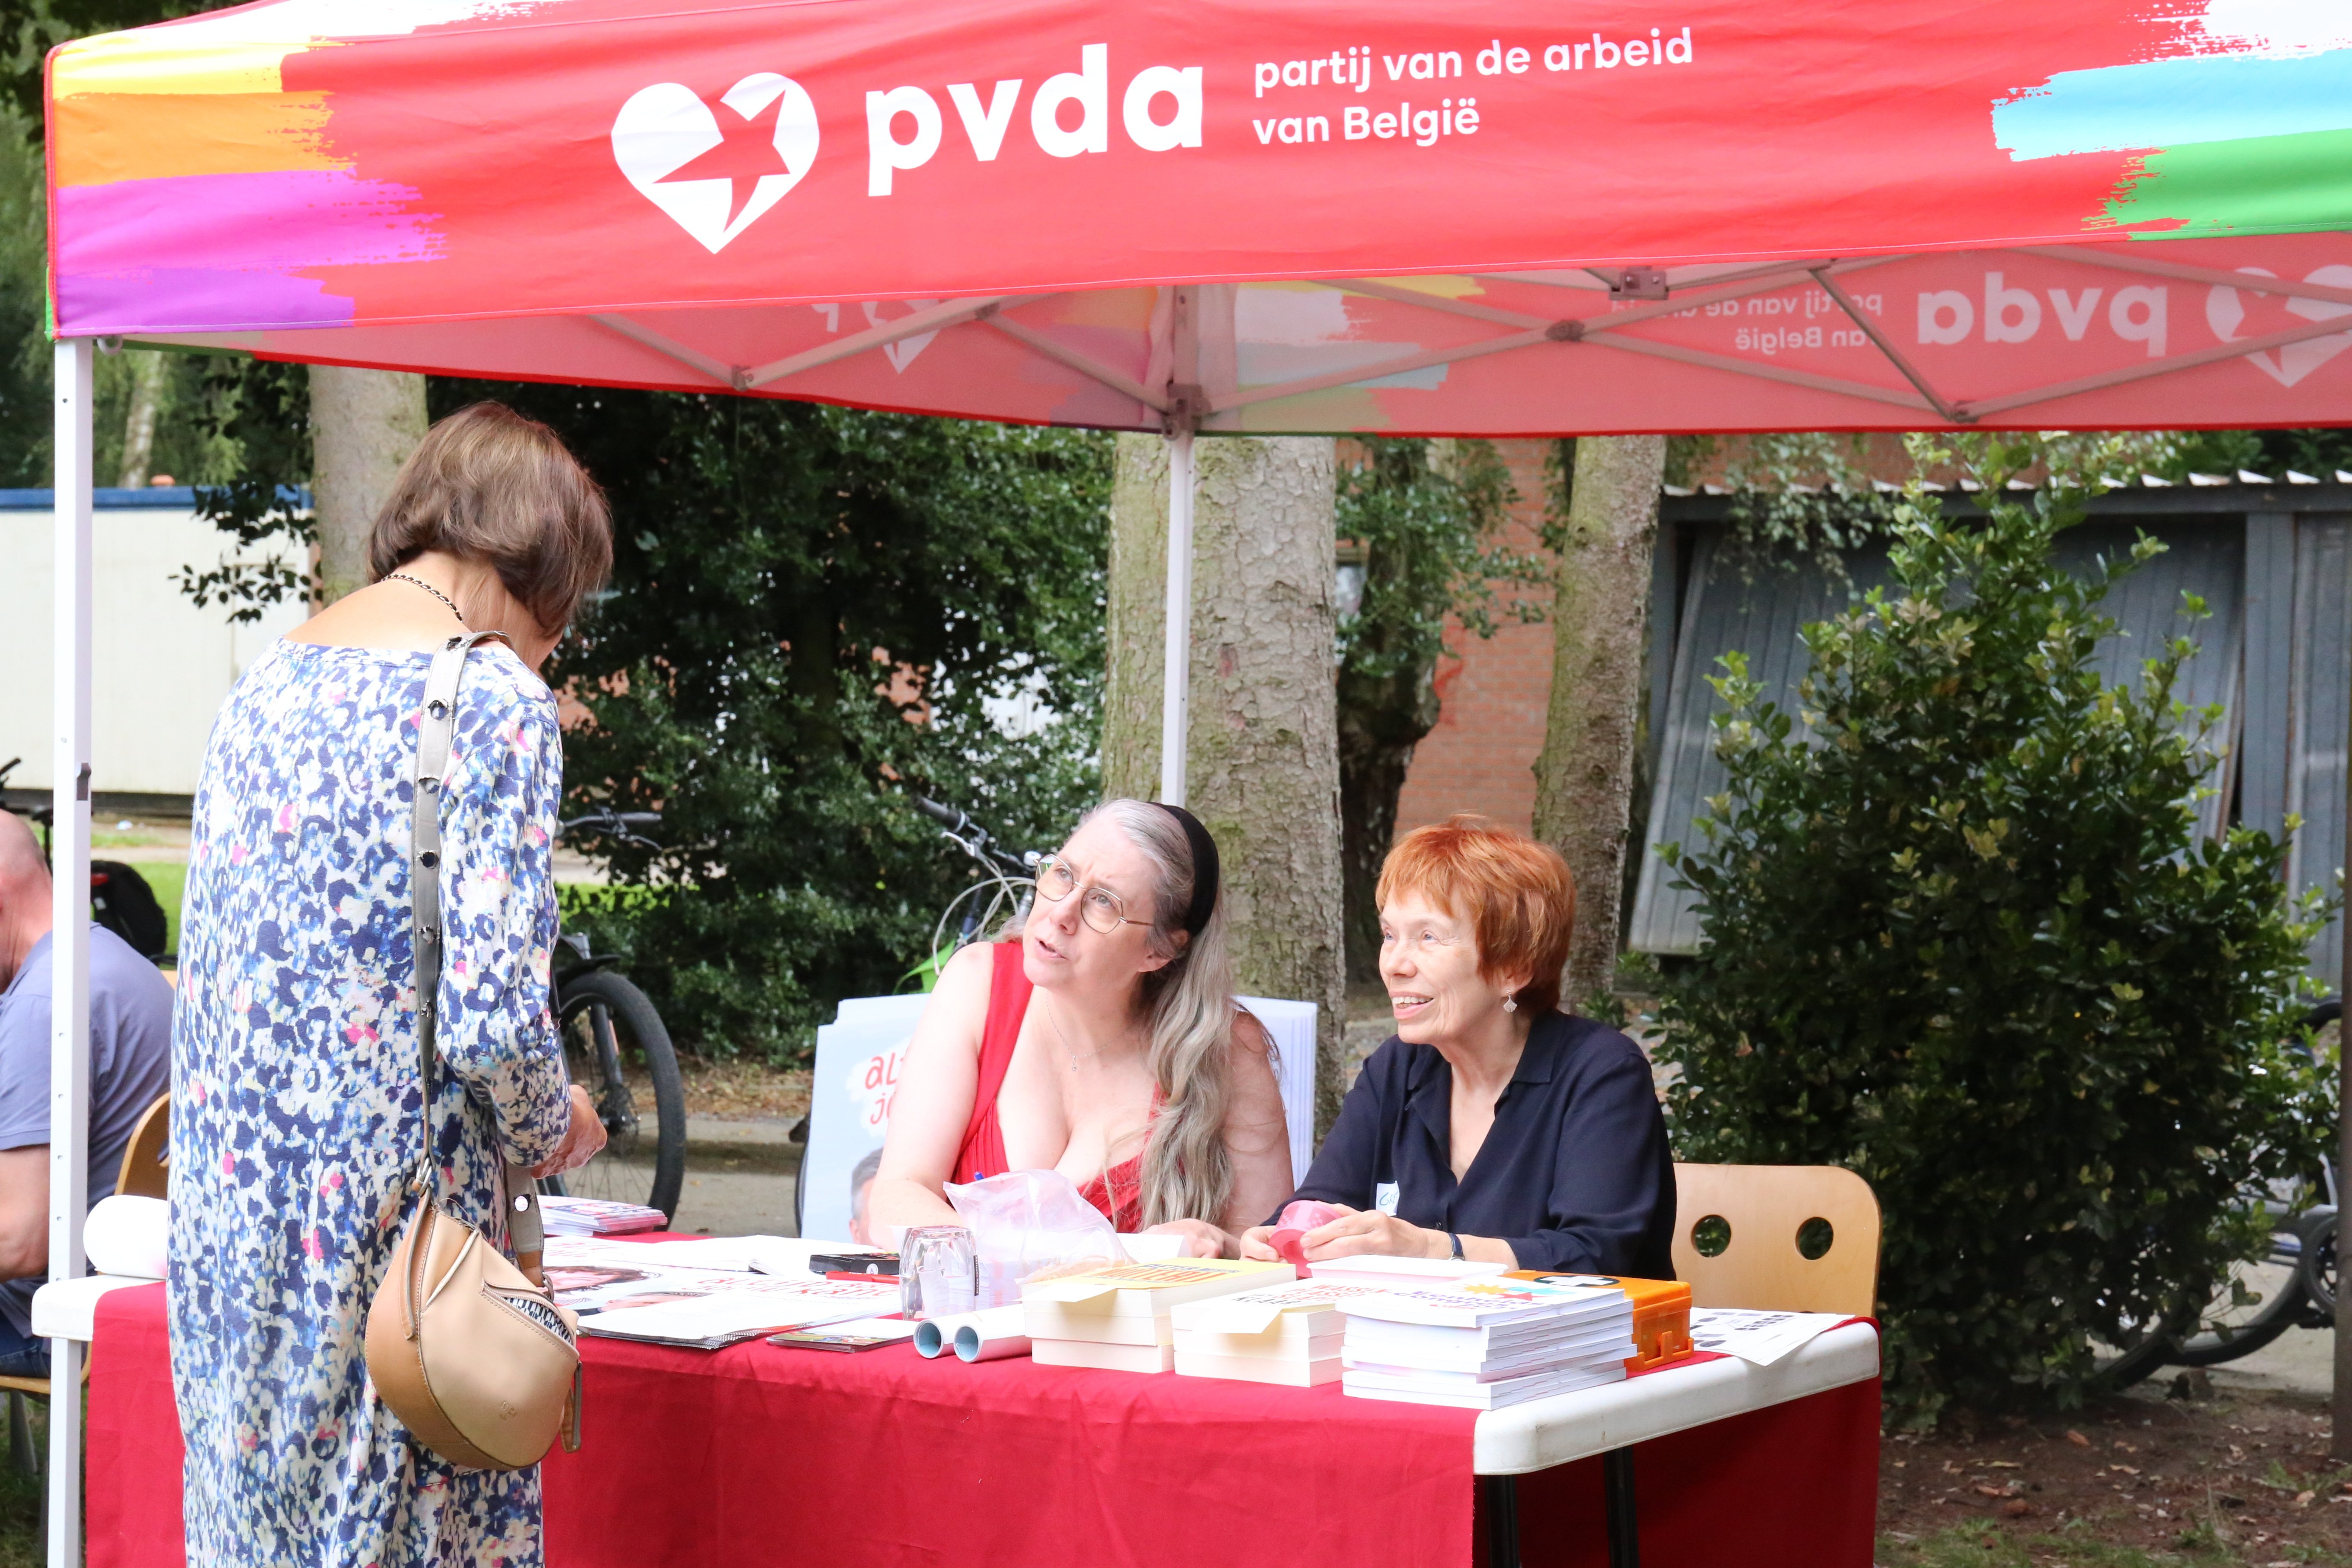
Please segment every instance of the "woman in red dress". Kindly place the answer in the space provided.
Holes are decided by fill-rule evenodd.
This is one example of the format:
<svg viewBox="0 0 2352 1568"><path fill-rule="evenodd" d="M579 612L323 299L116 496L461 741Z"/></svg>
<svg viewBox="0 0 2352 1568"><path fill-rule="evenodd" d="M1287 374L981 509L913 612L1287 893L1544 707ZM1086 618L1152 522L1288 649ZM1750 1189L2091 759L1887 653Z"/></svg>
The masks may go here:
<svg viewBox="0 0 2352 1568"><path fill-rule="evenodd" d="M1236 1256L1238 1233L1277 1205L1292 1188L1286 1121L1265 1030L1234 1003L1213 840L1188 812L1122 798L1092 810L1061 850L1038 866L1038 897L1019 938L966 948L949 963L910 1045L867 1209L870 1228L958 1223L941 1186L1021 1169L1059 1170L1124 1233L1155 1229L1182 1234L1188 1256Z"/></svg>

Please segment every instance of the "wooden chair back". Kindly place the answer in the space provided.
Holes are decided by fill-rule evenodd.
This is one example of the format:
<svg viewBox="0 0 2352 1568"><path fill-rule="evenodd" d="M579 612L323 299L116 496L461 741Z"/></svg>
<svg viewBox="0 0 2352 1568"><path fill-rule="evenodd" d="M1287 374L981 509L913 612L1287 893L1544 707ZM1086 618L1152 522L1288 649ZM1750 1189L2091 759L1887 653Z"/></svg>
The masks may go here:
<svg viewBox="0 0 2352 1568"><path fill-rule="evenodd" d="M1677 1212L1672 1255L1678 1277L1692 1285L1694 1306L1874 1315L1881 1226L1878 1202L1866 1181L1843 1167L1676 1164Z"/></svg>
<svg viewBox="0 0 2352 1568"><path fill-rule="evenodd" d="M150 1106L135 1127L122 1158L115 1191L120 1194L162 1198L168 1194L169 1096L167 1092Z"/></svg>

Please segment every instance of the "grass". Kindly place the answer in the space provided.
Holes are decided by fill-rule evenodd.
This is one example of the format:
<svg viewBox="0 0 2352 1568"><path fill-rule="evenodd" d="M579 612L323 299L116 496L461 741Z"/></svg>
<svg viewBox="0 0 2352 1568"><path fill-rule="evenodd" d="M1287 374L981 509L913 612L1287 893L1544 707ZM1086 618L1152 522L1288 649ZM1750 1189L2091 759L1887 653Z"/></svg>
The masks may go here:
<svg viewBox="0 0 2352 1568"><path fill-rule="evenodd" d="M0 1568L35 1568L46 1561L45 1544L41 1533L41 1484L38 1478L20 1472L7 1456L5 1437L0 1437ZM46 1461L47 1428L47 1403L36 1400L28 1403L33 1440Z"/></svg>
<svg viewBox="0 0 2352 1568"><path fill-rule="evenodd" d="M650 886L635 884L562 883L558 889L559 910L562 920L568 923L585 914L616 912L646 907L657 901L665 893Z"/></svg>

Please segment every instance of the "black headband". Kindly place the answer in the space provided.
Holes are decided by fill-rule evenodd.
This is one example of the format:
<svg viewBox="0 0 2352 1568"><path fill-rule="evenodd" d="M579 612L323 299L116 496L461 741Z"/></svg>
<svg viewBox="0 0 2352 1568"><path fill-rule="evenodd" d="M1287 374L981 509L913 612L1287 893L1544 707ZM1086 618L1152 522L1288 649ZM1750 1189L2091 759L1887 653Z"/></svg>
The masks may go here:
<svg viewBox="0 0 2352 1568"><path fill-rule="evenodd" d="M1192 854L1194 889L1182 926L1190 937L1197 938L1205 927L1214 910L1220 886L1220 861L1214 840L1202 824L1185 808L1163 803L1153 803L1174 817L1184 831Z"/></svg>

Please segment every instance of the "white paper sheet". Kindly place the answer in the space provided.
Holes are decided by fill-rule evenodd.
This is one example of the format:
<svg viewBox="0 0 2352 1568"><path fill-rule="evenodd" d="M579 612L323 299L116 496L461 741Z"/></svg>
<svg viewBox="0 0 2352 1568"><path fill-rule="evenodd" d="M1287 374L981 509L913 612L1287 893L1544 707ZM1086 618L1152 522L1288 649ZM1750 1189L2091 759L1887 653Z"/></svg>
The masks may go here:
<svg viewBox="0 0 2352 1568"><path fill-rule="evenodd" d="M1691 1336L1696 1349L1736 1356L1757 1365L1770 1365L1826 1331L1850 1320L1847 1314L1780 1312L1728 1309L1694 1309L1691 1313Z"/></svg>

